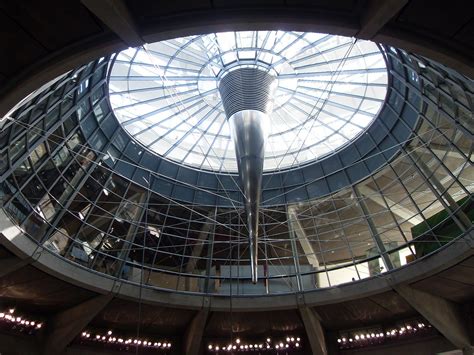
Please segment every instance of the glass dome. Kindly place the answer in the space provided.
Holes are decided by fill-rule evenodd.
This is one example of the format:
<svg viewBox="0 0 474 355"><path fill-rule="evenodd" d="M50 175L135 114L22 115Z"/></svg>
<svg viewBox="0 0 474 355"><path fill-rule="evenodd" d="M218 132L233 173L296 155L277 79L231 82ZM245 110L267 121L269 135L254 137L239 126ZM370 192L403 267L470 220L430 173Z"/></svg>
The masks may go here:
<svg viewBox="0 0 474 355"><path fill-rule="evenodd" d="M346 37L315 33L276 31L248 31L207 34L168 40L122 51L115 57L109 76L109 88L110 102L116 117L129 134L153 152L165 158L191 167L219 172L237 172L235 152L218 89L219 80L228 72L243 67L257 67L276 77L270 133L266 146L264 168L266 172L296 167L327 155L345 145L363 132L373 121L383 104L387 90L387 71L383 53L375 43Z"/></svg>
<svg viewBox="0 0 474 355"><path fill-rule="evenodd" d="M332 154L330 159L320 159L297 169L269 172L264 175L260 221L258 284L250 281L250 259L244 209L233 175L195 169L160 157L139 144L118 121L109 104L108 72L112 58L100 58L60 77L19 104L4 122L0 150L5 159L0 168L5 179L0 182L2 230L18 248L32 255L39 249L50 264L44 266L65 277L75 277L84 271L84 284L91 285L89 277L121 282L121 290L149 290L172 292L172 297L187 306L192 296L252 296L293 295L379 276L430 255L448 243L456 243L472 230L473 213L472 112L473 82L460 74L428 59L386 45L383 50L388 68L388 95L372 124L350 144Z"/></svg>

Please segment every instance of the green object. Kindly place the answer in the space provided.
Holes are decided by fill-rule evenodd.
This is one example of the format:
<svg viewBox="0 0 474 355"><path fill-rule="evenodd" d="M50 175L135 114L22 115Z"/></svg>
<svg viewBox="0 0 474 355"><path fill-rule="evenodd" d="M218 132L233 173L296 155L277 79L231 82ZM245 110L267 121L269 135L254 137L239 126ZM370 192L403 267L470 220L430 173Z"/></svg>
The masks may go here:
<svg viewBox="0 0 474 355"><path fill-rule="evenodd" d="M411 228L412 238L415 240L413 244L414 244L417 257L418 258L433 252L442 246L462 234L462 231L450 216L449 210L442 210L429 218L425 221ZM474 201L471 194L456 202L460 206L462 206L461 210L466 214L471 221L474 221Z"/></svg>

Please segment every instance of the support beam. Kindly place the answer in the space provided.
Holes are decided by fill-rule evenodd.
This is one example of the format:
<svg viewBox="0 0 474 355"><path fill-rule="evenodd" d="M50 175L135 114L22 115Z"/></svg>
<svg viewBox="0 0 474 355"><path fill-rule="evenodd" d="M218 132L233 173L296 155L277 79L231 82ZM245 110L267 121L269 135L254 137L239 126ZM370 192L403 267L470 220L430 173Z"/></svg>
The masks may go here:
<svg viewBox="0 0 474 355"><path fill-rule="evenodd" d="M30 263L30 259L22 259L15 257L10 257L6 258L0 259L0 278L5 276L22 268L28 264Z"/></svg>
<svg viewBox="0 0 474 355"><path fill-rule="evenodd" d="M395 291L401 296L427 320L454 345L458 348L463 350L463 355L472 355L473 351L465 325L461 316L455 304L447 300L413 288L409 286L394 286Z"/></svg>
<svg viewBox="0 0 474 355"><path fill-rule="evenodd" d="M53 317L48 323L48 333L45 340L43 352L45 354L61 354L70 342L80 334L80 333L101 310L112 300L113 296L112 294L98 296L64 311Z"/></svg>
<svg viewBox="0 0 474 355"><path fill-rule="evenodd" d="M386 208L386 204L384 202L384 198L387 203L391 206L390 210L396 215L400 217L413 225L419 224L423 222L423 219L407 208L401 205L396 203L392 200L386 197L382 198L378 192L369 187L365 185L362 185L357 188L363 195L382 207Z"/></svg>
<svg viewBox="0 0 474 355"><path fill-rule="evenodd" d="M463 232L469 231L472 226L471 220L467 216L460 208L456 201L452 197L440 181L436 177L431 170L425 163L424 161L416 151L412 149L407 149L409 158L414 162L414 166L422 177L427 181L427 184L437 198L443 205L447 209L451 211L453 219Z"/></svg>
<svg viewBox="0 0 474 355"><path fill-rule="evenodd" d="M315 254L314 249L307 236L298 218L297 213L294 207L288 207L288 218L290 222L290 226L292 227L299 242L310 265L317 269L319 268L319 262Z"/></svg>
<svg viewBox="0 0 474 355"><path fill-rule="evenodd" d="M327 355L327 350L324 332L324 330L321 324L319 317L312 309L306 306L300 306L299 310L306 332L311 347L312 355Z"/></svg>
<svg viewBox="0 0 474 355"><path fill-rule="evenodd" d="M367 8L361 19L361 28L357 35L358 38L367 39L372 39L385 25L387 23L408 3L408 0L370 0L368 3Z"/></svg>
<svg viewBox="0 0 474 355"><path fill-rule="evenodd" d="M199 311L194 317L187 329L184 338L184 344L183 353L189 355L197 355L201 353L202 339L209 314L208 308Z"/></svg>
<svg viewBox="0 0 474 355"><path fill-rule="evenodd" d="M126 5L124 0L82 0L83 5L85 6L120 38L126 44L131 47L136 47L142 45L144 41L139 34L135 23Z"/></svg>
<svg viewBox="0 0 474 355"><path fill-rule="evenodd" d="M387 252L374 223L368 209L364 198L362 198L358 188L354 186L353 191L357 199L359 205L364 215L369 231L383 261L387 270L391 270L395 268L394 267L392 262Z"/></svg>

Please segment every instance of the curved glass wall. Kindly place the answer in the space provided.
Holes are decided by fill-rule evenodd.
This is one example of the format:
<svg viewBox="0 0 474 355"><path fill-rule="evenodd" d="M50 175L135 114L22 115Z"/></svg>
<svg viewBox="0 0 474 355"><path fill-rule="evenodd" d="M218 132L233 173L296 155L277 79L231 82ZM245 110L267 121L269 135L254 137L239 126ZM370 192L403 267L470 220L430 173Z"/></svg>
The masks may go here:
<svg viewBox="0 0 474 355"><path fill-rule="evenodd" d="M269 133L266 146L264 168L267 172L295 167L327 155L351 141L369 126L378 113L387 93L387 71L383 54L375 43L346 37L315 33L275 31L246 31L240 32L216 33L168 40L122 51L114 59L109 79L110 101L115 114L122 125L136 140L158 155L192 167L220 172L238 172L235 152L218 89L219 80L230 71L244 67L256 67L275 77Z"/></svg>
<svg viewBox="0 0 474 355"><path fill-rule="evenodd" d="M115 278L149 287L178 292L239 296L290 293L313 290L371 277L426 256L472 229L473 211L473 110L474 86L472 81L432 61L389 47L385 52L391 62L389 96L383 108L395 119L376 119L377 130L365 138L380 149L375 155L367 154L369 144L348 146L355 160L351 164L366 168L357 180L351 180L351 170L337 169L338 178L347 180L345 184L334 185L325 168L310 180L292 181L294 190L318 180L327 187L312 197L289 199L261 209L259 283L251 285L244 211L240 204L218 204L217 199L207 204L202 203L201 194L214 194L212 187L189 178L178 165L166 162L167 169L175 169L174 179L163 178L157 157L143 149L122 130L109 105L106 72L109 60L103 58L67 74L20 105L2 124L0 147L3 158L0 168L3 209L13 224L21 227L25 236L51 252L81 267ZM342 167L345 161L332 158L331 163ZM272 183L279 189L285 182L280 179ZM193 196L187 196L190 187L194 188ZM400 140L399 131L404 131L405 139Z"/></svg>

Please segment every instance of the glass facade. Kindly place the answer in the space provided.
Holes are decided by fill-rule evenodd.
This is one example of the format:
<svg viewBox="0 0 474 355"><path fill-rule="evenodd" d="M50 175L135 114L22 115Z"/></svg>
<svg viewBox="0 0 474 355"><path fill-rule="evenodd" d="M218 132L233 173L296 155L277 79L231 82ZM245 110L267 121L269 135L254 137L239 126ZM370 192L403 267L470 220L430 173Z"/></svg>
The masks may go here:
<svg viewBox="0 0 474 355"><path fill-rule="evenodd" d="M286 174L278 172L265 175L263 197L264 203L261 212L259 284L251 285L244 210L238 189L232 175L199 171L159 157L145 149L123 129L110 106L107 70L111 58L102 58L69 73L22 103L3 124L0 134L1 190L3 209L14 224L20 226L26 237L49 251L81 267L129 282L163 290L216 295L268 295L309 291L371 277L419 259L456 240L473 227L473 119L474 85L472 81L445 67L421 57L387 46L383 51L388 64L387 99L368 130L337 153Z"/></svg>

